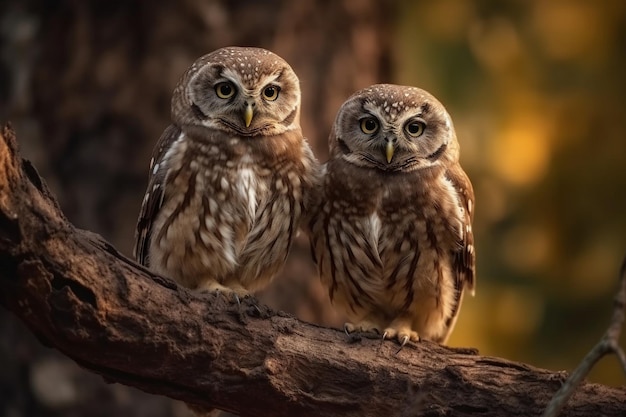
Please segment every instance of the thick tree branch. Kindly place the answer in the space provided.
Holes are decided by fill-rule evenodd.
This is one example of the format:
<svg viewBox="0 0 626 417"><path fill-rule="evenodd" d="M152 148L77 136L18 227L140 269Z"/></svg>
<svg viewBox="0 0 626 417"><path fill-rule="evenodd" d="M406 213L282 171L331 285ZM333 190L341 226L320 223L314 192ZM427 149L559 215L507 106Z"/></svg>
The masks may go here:
<svg viewBox="0 0 626 417"><path fill-rule="evenodd" d="M19 316L42 341L110 380L199 405L214 406L246 416L408 416L473 415L490 416L539 415L567 376L498 358L479 356L468 350L452 349L425 342L405 347L397 356L395 343L347 337L341 332L311 325L244 300L240 307L219 294L195 294L134 264L97 235L74 228L63 216L56 202L32 165L19 157L14 133L6 127L0 139L0 303ZM563 410L564 416L622 416L626 411L626 391L583 382Z"/></svg>

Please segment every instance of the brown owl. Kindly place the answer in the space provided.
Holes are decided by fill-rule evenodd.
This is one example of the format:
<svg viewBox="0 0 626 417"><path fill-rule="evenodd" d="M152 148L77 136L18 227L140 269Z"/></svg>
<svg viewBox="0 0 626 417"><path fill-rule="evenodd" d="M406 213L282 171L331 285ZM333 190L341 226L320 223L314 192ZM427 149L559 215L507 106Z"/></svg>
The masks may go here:
<svg viewBox="0 0 626 417"><path fill-rule="evenodd" d="M300 223L316 178L316 161L302 134L299 122L300 110L300 90L298 78L290 66L276 54L260 48L226 47L201 57L186 71L173 93L171 114L173 122L164 132L156 145L150 165L149 182L137 224L135 254L138 261L158 273L171 278L191 289L233 291L238 296L265 286L277 273L283 264Z"/></svg>
<svg viewBox="0 0 626 417"><path fill-rule="evenodd" d="M444 343L450 334L458 314L464 290L475 291L475 259L472 229L474 195L471 183L459 164L459 146L451 119L442 104L426 91L412 87L383 84L369 87L354 94L340 108L329 138L330 158L323 168L323 183L314 217L311 221L311 242L319 273L333 304L351 320L345 326L346 331L377 331L385 338L396 338L403 345L409 340L416 341L421 338Z"/></svg>

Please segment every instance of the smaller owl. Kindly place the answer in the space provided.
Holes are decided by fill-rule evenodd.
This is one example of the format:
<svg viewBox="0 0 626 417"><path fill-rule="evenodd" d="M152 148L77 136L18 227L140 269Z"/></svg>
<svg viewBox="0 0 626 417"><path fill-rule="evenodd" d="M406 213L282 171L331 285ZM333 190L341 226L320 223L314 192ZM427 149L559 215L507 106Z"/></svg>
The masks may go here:
<svg viewBox="0 0 626 417"><path fill-rule="evenodd" d="M471 183L459 164L459 146L451 119L442 104L428 92L414 87L383 84L369 87L354 94L340 108L329 137L330 159L325 165L318 206L310 223L311 245L321 279L334 305L349 318L345 331L375 331L387 338L396 338L403 345L409 340L416 341L420 338L445 343L455 323L465 288L474 293L475 277L475 258L472 229L474 197Z"/></svg>
<svg viewBox="0 0 626 417"><path fill-rule="evenodd" d="M139 262L191 289L216 290L243 295L266 286L282 267L307 207L307 202L317 178L317 163L302 133L300 126L300 89L298 77L286 61L272 52L260 48L228 47L216 50L198 59L184 74L174 92L172 100L172 124L166 129L156 145L150 167L150 177L137 225L135 255Z"/></svg>

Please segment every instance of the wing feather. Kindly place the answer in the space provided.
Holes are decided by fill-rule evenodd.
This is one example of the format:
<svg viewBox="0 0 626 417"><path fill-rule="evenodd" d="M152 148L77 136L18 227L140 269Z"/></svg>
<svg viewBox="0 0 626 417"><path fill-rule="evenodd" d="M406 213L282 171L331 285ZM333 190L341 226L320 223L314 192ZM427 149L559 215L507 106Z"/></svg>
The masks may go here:
<svg viewBox="0 0 626 417"><path fill-rule="evenodd" d="M459 290L465 287L473 294L475 287L475 257L474 240L472 227L472 223L474 215L474 194L472 184L467 176L460 166L456 165L447 172L447 176L453 185L457 193L459 201L464 213L463 225L458 250L455 254L454 263L457 279L457 286Z"/></svg>
<svg viewBox="0 0 626 417"><path fill-rule="evenodd" d="M153 223L163 204L164 192L164 188L167 171L162 165L164 157L174 141L181 135L181 129L175 125L170 125L165 130L159 139L154 149L150 163L150 169L148 185L143 201L136 227L135 240L135 245L133 253L137 261L143 265L148 266L149 262L149 246L152 233Z"/></svg>

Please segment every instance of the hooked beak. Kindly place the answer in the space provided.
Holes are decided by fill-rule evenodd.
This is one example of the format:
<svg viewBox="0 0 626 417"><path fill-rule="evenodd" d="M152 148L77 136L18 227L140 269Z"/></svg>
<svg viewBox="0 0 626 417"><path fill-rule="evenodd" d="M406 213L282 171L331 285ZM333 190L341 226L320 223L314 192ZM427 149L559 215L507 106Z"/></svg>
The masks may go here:
<svg viewBox="0 0 626 417"><path fill-rule="evenodd" d="M253 108L251 104L246 102L246 106L244 110L244 117L245 127L249 127L253 118Z"/></svg>
<svg viewBox="0 0 626 417"><path fill-rule="evenodd" d="M393 141L389 140L388 139L385 150L387 162L390 163L393 157L395 149L394 146Z"/></svg>

